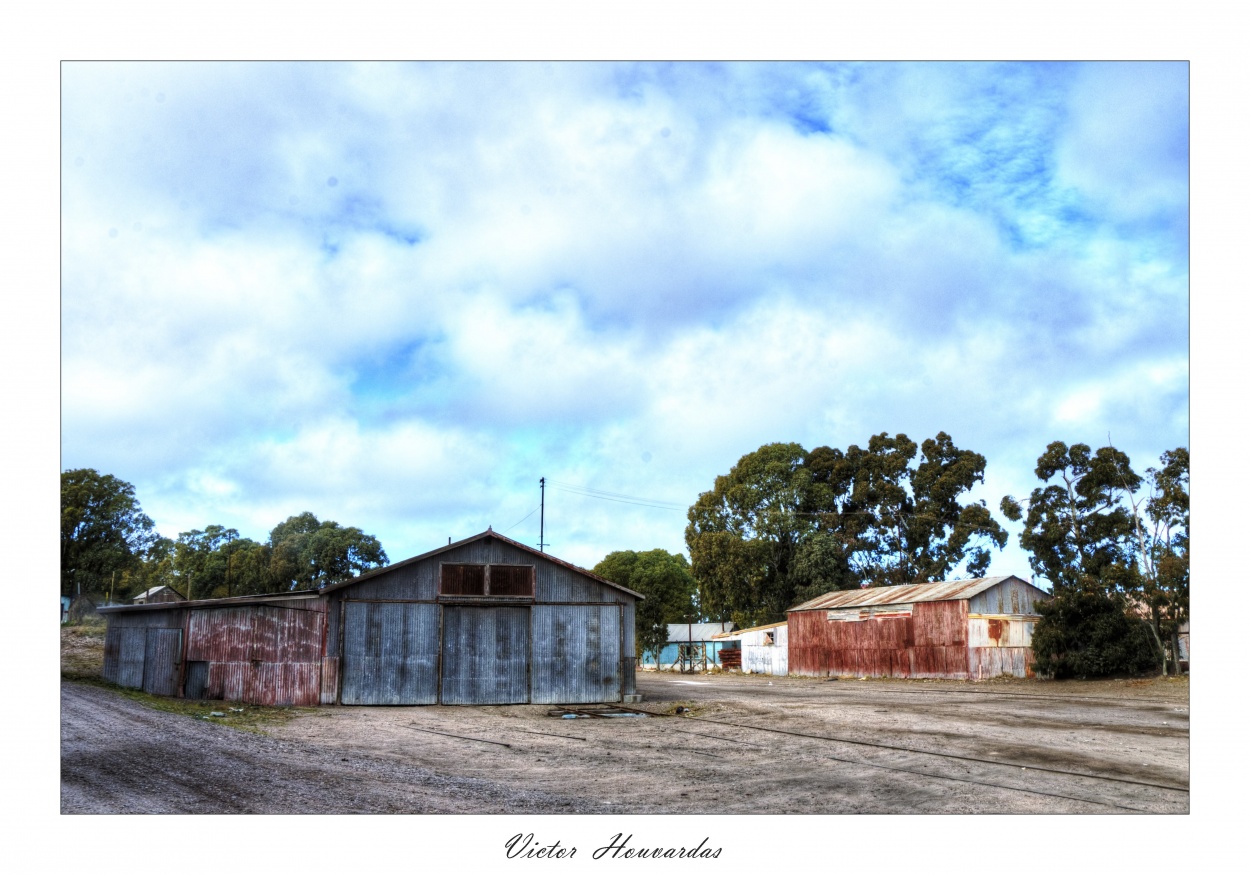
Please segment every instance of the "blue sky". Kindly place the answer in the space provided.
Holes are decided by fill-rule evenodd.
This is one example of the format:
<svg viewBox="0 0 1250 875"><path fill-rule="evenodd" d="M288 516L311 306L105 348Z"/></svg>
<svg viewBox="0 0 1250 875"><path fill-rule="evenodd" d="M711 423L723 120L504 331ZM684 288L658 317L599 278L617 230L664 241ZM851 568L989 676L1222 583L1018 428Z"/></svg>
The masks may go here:
<svg viewBox="0 0 1250 875"><path fill-rule="evenodd" d="M540 477L547 477L546 538L554 555L589 566L616 549L684 549L685 508L744 454L775 440L846 448L884 430L921 440L943 430L988 458L986 502L1033 489L1035 459L1051 440L1119 445L1141 470L1189 439L1189 66L1183 63L287 64L66 62L61 68L61 467L105 470L129 481L165 536L217 522L261 541L278 521L305 510L378 535L393 562L487 528L536 545ZM996 556L991 573L1030 573L1011 524L1012 547ZM643 504L596 499L568 486L633 497Z"/></svg>

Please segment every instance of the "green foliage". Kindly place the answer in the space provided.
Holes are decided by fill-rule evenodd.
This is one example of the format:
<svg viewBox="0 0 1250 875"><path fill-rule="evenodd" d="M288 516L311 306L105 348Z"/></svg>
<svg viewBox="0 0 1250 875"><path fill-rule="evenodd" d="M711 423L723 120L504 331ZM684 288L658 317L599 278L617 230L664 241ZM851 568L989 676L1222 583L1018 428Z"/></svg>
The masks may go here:
<svg viewBox="0 0 1250 875"><path fill-rule="evenodd" d="M333 521L319 522L311 512L290 517L271 531L268 546L272 552L270 568L274 578L282 582L284 589L298 589L324 586L351 578L371 568L386 565L389 561L377 538L354 527L344 527Z"/></svg>
<svg viewBox="0 0 1250 875"><path fill-rule="evenodd" d="M656 549L647 552L619 551L609 554L594 567L594 573L642 594L645 598L636 604L635 621L636 655L640 660L645 652L658 654L667 642L667 626L671 623L694 622L699 619L695 603L696 589L689 564L684 556Z"/></svg>
<svg viewBox="0 0 1250 875"><path fill-rule="evenodd" d="M1003 498L1000 509L1009 520L1025 519L1025 528L1020 537L1021 546L1030 553L1030 565L1037 575L1051 582L1056 589L1092 585L1105 591L1116 589L1115 579L1123 579L1120 570L1132 563L1134 516L1123 504L1123 499L1137 489L1142 479L1132 470L1128 456L1112 447L1104 447L1093 453L1088 445L1052 442L1039 459L1035 474L1048 485L1034 489L1027 502L1027 516L1021 502L1009 496Z"/></svg>
<svg viewBox="0 0 1250 875"><path fill-rule="evenodd" d="M1163 656L1146 621L1130 615L1126 599L1122 594L1070 587L1057 590L1053 599L1037 603L1036 608L1041 617L1034 629L1032 643L1036 671L1060 679L1139 674L1156 670Z"/></svg>
<svg viewBox="0 0 1250 875"><path fill-rule="evenodd" d="M1027 501L1004 496L1001 507L1007 518L1026 522L1020 538L1035 573L1052 584L1057 605L1068 607L1037 627L1043 631L1042 646L1074 653L1109 651L1113 643L1104 637L1116 630L1129 637L1119 645L1137 655L1143 652L1136 641L1143 627L1149 635L1157 666L1164 666L1160 643L1166 640L1175 659L1177 627L1188 619L1189 545L1188 449L1182 448L1163 453L1161 468L1149 468L1145 479L1133 471L1128 456L1111 446L1092 451L1088 445L1053 442L1039 458L1035 474L1047 485L1034 489ZM1148 609L1151 619L1148 627L1130 613L1121 627L1104 617L1096 623L1067 602L1085 597L1109 599L1125 608ZM1088 658L1078 673L1088 675L1133 671L1122 654L1102 660L1119 668L1095 670ZM1080 637L1102 635L1098 642ZM1146 496L1137 494L1145 486Z"/></svg>
<svg viewBox="0 0 1250 875"><path fill-rule="evenodd" d="M991 547L1002 548L1008 537L983 503L963 503L963 496L984 479L985 457L955 446L950 436L943 432L919 445L904 435L872 435L866 449L853 444L846 451L822 446L808 453L799 444L771 444L743 457L727 476L717 477L713 490L702 494L690 510L686 538L703 603L712 614L727 615L742 627L783 620L788 607L825 592L868 585L889 585L943 579L962 566L971 576L982 576L989 564Z"/></svg>
<svg viewBox="0 0 1250 875"><path fill-rule="evenodd" d="M137 569L145 553L157 538L152 521L141 509L132 485L111 475L102 475L94 469L74 469L61 473L61 595L75 595L79 593L106 594L110 584L117 575Z"/></svg>
<svg viewBox="0 0 1250 875"><path fill-rule="evenodd" d="M773 621L792 605L798 580L791 573L798 547L815 528L815 519L803 511L810 504L812 479L805 450L797 443L774 443L743 456L727 475L717 477L712 491L701 494L688 513L686 540L703 607L718 619L731 618L740 628Z"/></svg>

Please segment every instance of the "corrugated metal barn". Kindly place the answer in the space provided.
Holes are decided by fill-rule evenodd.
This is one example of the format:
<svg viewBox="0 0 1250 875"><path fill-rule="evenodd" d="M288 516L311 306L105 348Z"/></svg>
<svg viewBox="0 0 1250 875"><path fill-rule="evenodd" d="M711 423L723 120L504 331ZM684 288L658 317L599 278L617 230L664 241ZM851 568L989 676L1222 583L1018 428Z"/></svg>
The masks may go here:
<svg viewBox="0 0 1250 875"><path fill-rule="evenodd" d="M488 530L474 537L316 591L160 605L136 605L102 609L108 618L104 675L113 682L159 694L279 705L346 704L370 705L555 703L560 704L636 701L634 653L634 606L639 594Z"/></svg>
<svg viewBox="0 0 1250 875"><path fill-rule="evenodd" d="M1033 626L1038 619L1033 602L1050 598L1048 593L1015 576L1009 576L831 592L788 610L789 672L798 675L979 679L1008 674L1020 677L1031 676Z"/></svg>

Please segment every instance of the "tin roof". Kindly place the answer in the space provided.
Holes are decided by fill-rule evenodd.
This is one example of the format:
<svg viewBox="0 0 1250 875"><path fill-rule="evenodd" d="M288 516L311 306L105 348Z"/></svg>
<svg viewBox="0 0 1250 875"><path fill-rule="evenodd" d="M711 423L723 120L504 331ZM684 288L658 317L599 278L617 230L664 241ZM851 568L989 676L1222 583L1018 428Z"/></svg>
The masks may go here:
<svg viewBox="0 0 1250 875"><path fill-rule="evenodd" d="M1028 583L1013 575L964 580L921 583L830 592L788 609L792 611L827 609L871 605L888 605L921 602L969 599L1007 580L1014 579Z"/></svg>
<svg viewBox="0 0 1250 875"><path fill-rule="evenodd" d="M514 547L530 553L556 565L561 566L640 599L646 598L641 594L600 576L588 570L508 538L488 528L486 531L460 541L441 546L429 552L385 566L370 570L354 578L324 587L319 591L325 593L347 587L403 566L421 561L472 542L486 538L493 538Z"/></svg>
<svg viewBox="0 0 1250 875"><path fill-rule="evenodd" d="M157 585L134 597L135 599L146 598L154 595L162 590L168 589L180 598L184 598L182 596L170 587L166 585Z"/></svg>
<svg viewBox="0 0 1250 875"><path fill-rule="evenodd" d="M720 633L712 636L712 640L727 640L737 638L746 633L771 629L787 625L787 620L778 622Z"/></svg>
<svg viewBox="0 0 1250 875"><path fill-rule="evenodd" d="M300 590L288 592L209 599L185 600L174 602L162 602L104 606L96 608L98 613L122 613L134 611L180 610L190 607L212 607L268 603L316 598L320 594L315 590Z"/></svg>

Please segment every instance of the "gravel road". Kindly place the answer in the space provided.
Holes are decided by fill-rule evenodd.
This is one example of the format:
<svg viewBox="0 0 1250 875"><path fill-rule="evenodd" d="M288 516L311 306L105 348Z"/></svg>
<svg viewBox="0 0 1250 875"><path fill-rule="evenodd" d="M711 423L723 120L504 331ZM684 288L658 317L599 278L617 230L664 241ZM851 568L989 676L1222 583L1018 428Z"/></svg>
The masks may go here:
<svg viewBox="0 0 1250 875"><path fill-rule="evenodd" d="M192 718L153 710L105 689L63 682L61 694L61 813L564 813L624 811L619 807L478 778L440 775L429 769L355 752L254 734Z"/></svg>
<svg viewBox="0 0 1250 875"><path fill-rule="evenodd" d="M553 720L548 706L327 707L307 710L259 735L145 707L106 689L70 683L62 684L62 812L549 813L1186 813L1189 809L1189 681L924 683L641 673L642 708L665 717Z"/></svg>

